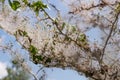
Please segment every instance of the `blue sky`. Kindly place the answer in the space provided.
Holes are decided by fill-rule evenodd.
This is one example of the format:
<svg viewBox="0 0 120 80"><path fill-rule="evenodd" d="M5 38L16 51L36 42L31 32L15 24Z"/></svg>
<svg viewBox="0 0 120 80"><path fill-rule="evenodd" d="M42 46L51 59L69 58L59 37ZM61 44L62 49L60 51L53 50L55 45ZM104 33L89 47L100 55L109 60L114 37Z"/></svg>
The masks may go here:
<svg viewBox="0 0 120 80"><path fill-rule="evenodd" d="M84 76L80 76L76 71L72 70L66 70L55 68L54 67L53 71L50 69L47 70L47 72L49 75L48 76L48 80L50 79L57 80L87 80ZM56 73L57 73L57 74L56 75Z"/></svg>

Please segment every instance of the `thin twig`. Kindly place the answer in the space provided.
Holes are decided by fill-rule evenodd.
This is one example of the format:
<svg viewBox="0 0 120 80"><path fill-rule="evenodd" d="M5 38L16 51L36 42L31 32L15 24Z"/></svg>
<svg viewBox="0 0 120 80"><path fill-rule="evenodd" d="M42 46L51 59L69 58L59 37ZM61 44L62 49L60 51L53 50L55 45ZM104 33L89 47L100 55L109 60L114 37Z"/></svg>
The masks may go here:
<svg viewBox="0 0 120 80"><path fill-rule="evenodd" d="M36 75L38 75L38 74L44 67L45 66L41 67L37 72Z"/></svg>
<svg viewBox="0 0 120 80"><path fill-rule="evenodd" d="M117 14L111 28L108 36L105 42L105 44L102 51L103 51L101 57L101 61L99 62L102 62L104 54L105 54L105 50L107 46L109 40L111 36L115 25L118 20L118 17L120 12L120 10L118 14L117 12Z"/></svg>
<svg viewBox="0 0 120 80"><path fill-rule="evenodd" d="M89 7L88 8L84 8L84 7L79 7L72 11L68 12L69 14L74 14L75 12L81 12L81 11L87 10L88 11L88 10L91 10L91 9L98 8L98 7L106 7L106 6L109 6L110 8L114 10L114 8L110 7L117 4L116 3L113 4L108 4L108 3L106 3L105 1L102 0L99 4L96 5L92 5ZM110 5L112 5L110 6Z"/></svg>

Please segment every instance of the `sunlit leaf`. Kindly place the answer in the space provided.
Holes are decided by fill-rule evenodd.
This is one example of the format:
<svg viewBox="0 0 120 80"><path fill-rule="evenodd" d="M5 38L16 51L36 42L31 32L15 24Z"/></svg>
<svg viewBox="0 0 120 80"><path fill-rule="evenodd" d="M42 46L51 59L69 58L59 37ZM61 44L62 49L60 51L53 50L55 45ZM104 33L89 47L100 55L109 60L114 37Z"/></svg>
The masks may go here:
<svg viewBox="0 0 120 80"><path fill-rule="evenodd" d="M38 50L35 46L31 45L30 44L29 51L33 54L31 55L36 55L34 54L38 53Z"/></svg>
<svg viewBox="0 0 120 80"><path fill-rule="evenodd" d="M20 2L18 1L13 0L15 1L11 2L11 0L8 0L9 4L12 9L16 11L20 6L21 8Z"/></svg>
<svg viewBox="0 0 120 80"><path fill-rule="evenodd" d="M42 1L39 1L35 2L31 4L31 8L35 11L36 15L38 16L40 10L45 10L43 9L47 8L47 4L46 6Z"/></svg>
<svg viewBox="0 0 120 80"><path fill-rule="evenodd" d="M119 13L120 11L120 3L116 6L116 10L115 8L116 13Z"/></svg>
<svg viewBox="0 0 120 80"><path fill-rule="evenodd" d="M23 31L23 36L27 36L27 32L25 31Z"/></svg>
<svg viewBox="0 0 120 80"><path fill-rule="evenodd" d="M86 35L84 34L80 34L78 38L79 41L85 42L86 40Z"/></svg>

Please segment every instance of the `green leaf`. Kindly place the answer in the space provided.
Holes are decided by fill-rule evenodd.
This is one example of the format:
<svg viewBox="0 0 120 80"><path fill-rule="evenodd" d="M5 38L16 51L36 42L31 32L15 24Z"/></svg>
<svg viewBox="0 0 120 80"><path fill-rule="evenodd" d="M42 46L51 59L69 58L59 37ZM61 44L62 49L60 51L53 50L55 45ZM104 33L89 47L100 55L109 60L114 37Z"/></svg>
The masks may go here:
<svg viewBox="0 0 120 80"><path fill-rule="evenodd" d="M85 42L86 40L86 35L84 34L80 34L78 38L79 40L80 41Z"/></svg>
<svg viewBox="0 0 120 80"><path fill-rule="evenodd" d="M40 61L43 61L44 58L40 55L35 57L36 58Z"/></svg>
<svg viewBox="0 0 120 80"><path fill-rule="evenodd" d="M27 36L27 32L25 31L23 31L23 36Z"/></svg>
<svg viewBox="0 0 120 80"><path fill-rule="evenodd" d="M64 21L61 27L61 30L63 30L66 24L65 23Z"/></svg>
<svg viewBox="0 0 120 80"><path fill-rule="evenodd" d="M53 45L56 45L55 41L53 41Z"/></svg>
<svg viewBox="0 0 120 80"><path fill-rule="evenodd" d="M32 55L32 59L35 64L37 64L45 59L44 58L44 57L40 55Z"/></svg>
<svg viewBox="0 0 120 80"><path fill-rule="evenodd" d="M27 37L28 36L26 31L23 31L19 29L18 32L20 36L26 36Z"/></svg>
<svg viewBox="0 0 120 80"><path fill-rule="evenodd" d="M20 2L18 1L13 0L15 1L11 2L11 0L8 0L9 4L14 11L16 11L20 6L21 8Z"/></svg>
<svg viewBox="0 0 120 80"><path fill-rule="evenodd" d="M27 5L28 4L28 0L23 0L23 2Z"/></svg>
<svg viewBox="0 0 120 80"><path fill-rule="evenodd" d="M47 8L47 4L46 6L42 1L36 1L38 2L33 2L31 5L31 7L35 12L38 17L39 11L40 10L45 10L43 9Z"/></svg>
<svg viewBox="0 0 120 80"><path fill-rule="evenodd" d="M116 6L116 10L115 8L116 13L119 13L120 11L120 3Z"/></svg>
<svg viewBox="0 0 120 80"><path fill-rule="evenodd" d="M68 24L67 29L69 32L73 32L73 34L76 30L76 27L74 26L69 25Z"/></svg>
<svg viewBox="0 0 120 80"><path fill-rule="evenodd" d="M8 0L10 7L12 7L12 3L11 0Z"/></svg>
<svg viewBox="0 0 120 80"><path fill-rule="evenodd" d="M0 0L0 2L4 3L6 1L4 0Z"/></svg>
<svg viewBox="0 0 120 80"><path fill-rule="evenodd" d="M75 26L72 26L72 32L75 32L76 30Z"/></svg>
<svg viewBox="0 0 120 80"><path fill-rule="evenodd" d="M70 39L67 35L64 39L64 41L70 41Z"/></svg>
<svg viewBox="0 0 120 80"><path fill-rule="evenodd" d="M35 46L31 45L30 44L29 51L33 54L31 55L36 55L34 54L38 53L38 50Z"/></svg>
<svg viewBox="0 0 120 80"><path fill-rule="evenodd" d="M14 60L11 62L14 64L18 64L18 61Z"/></svg>
<svg viewBox="0 0 120 80"><path fill-rule="evenodd" d="M52 61L51 58L47 58L45 62L46 63L50 63Z"/></svg>

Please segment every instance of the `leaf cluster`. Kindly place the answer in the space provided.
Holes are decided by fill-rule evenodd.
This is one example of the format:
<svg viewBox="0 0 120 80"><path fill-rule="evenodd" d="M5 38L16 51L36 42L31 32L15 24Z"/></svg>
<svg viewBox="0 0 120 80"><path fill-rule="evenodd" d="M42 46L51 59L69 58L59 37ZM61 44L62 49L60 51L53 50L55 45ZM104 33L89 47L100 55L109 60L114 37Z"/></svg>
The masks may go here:
<svg viewBox="0 0 120 80"><path fill-rule="evenodd" d="M20 2L15 0L13 2L10 0L8 0L10 6L15 12L20 6L21 8Z"/></svg>
<svg viewBox="0 0 120 80"><path fill-rule="evenodd" d="M24 2L26 6L27 4L27 7L31 8L36 14L37 15L38 15L40 10L42 11L43 10L48 7L46 6L48 5L45 5L42 1L38 1L30 3L29 4L28 0L22 0L23 4ZM11 1L12 0L8 0L10 6L15 12L19 7L20 9L21 5L19 1L15 0ZM4 0L1 1L3 2Z"/></svg>

